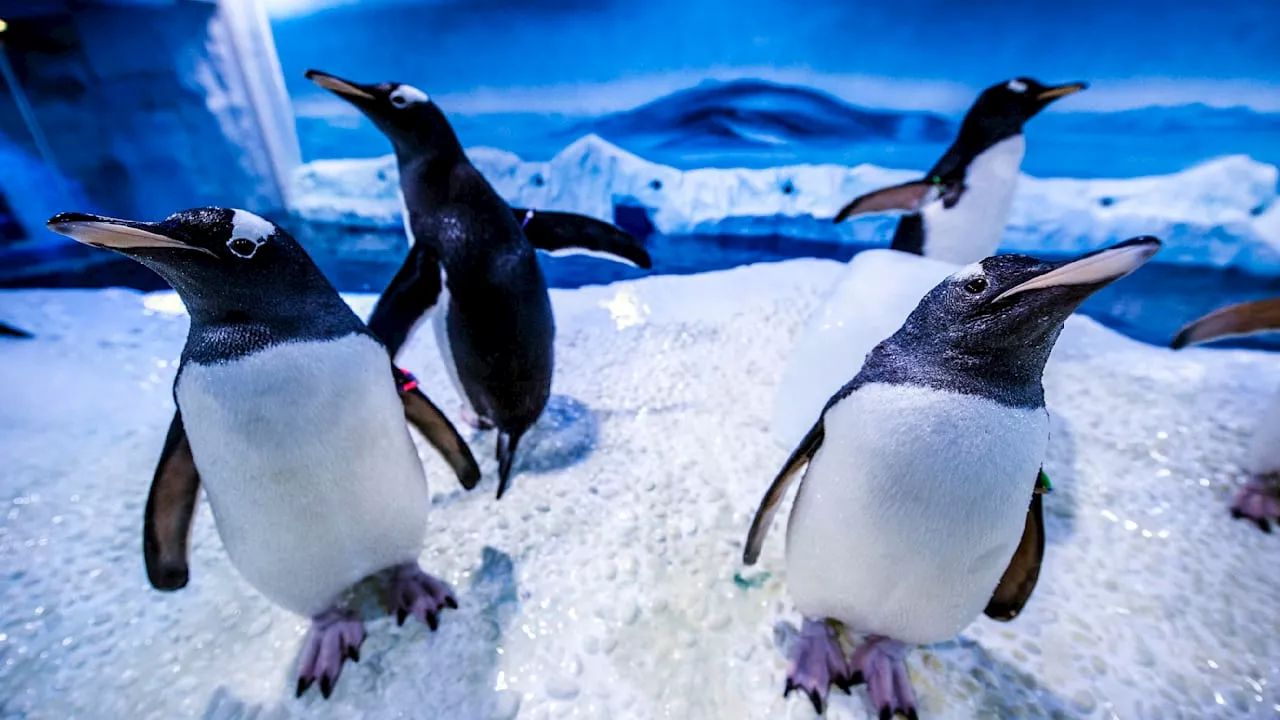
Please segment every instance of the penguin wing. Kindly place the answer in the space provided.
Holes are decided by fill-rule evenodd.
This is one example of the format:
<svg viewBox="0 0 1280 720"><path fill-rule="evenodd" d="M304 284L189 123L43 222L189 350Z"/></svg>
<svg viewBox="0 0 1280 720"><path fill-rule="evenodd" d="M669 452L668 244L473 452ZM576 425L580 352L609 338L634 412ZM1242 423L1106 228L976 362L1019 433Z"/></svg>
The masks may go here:
<svg viewBox="0 0 1280 720"><path fill-rule="evenodd" d="M19 328L17 328L6 323L0 323L0 336L28 339L33 337L33 335Z"/></svg>
<svg viewBox="0 0 1280 720"><path fill-rule="evenodd" d="M407 257L377 301L367 324L370 330L386 347L393 361L419 319L437 303L442 289L441 271L439 258L427 243L418 243L411 248Z"/></svg>
<svg viewBox="0 0 1280 720"><path fill-rule="evenodd" d="M524 223L524 235L536 248L552 253L577 249L603 253L613 256L643 269L649 269L653 266L650 256L643 244L632 235L611 224L587 216L561 212L533 211L521 208L511 207L518 222Z"/></svg>
<svg viewBox="0 0 1280 720"><path fill-rule="evenodd" d="M180 413L175 411L152 482L144 512L143 543L144 558L148 579L154 588L164 591L175 591L186 586L189 578L188 557L188 545L200 482Z"/></svg>
<svg viewBox="0 0 1280 720"><path fill-rule="evenodd" d="M909 212L917 212L924 206L946 192L940 186L927 180L919 180L884 188L859 196L842 208L836 216L833 222L838 224L856 215L882 212L890 210L899 210Z"/></svg>
<svg viewBox="0 0 1280 720"><path fill-rule="evenodd" d="M753 565L758 558L767 532L787 490L794 480L799 477L799 472L812 458L824 440L825 432L823 419L820 417L788 459L768 489L758 509L748 534L743 560L745 565Z"/></svg>
<svg viewBox="0 0 1280 720"><path fill-rule="evenodd" d="M482 474L468 446L448 419L417 386L399 390L406 418L441 455L453 470L464 489L472 490L478 483ZM393 367L398 387L404 388L408 378L401 370Z"/></svg>
<svg viewBox="0 0 1280 720"><path fill-rule="evenodd" d="M1242 303L1222 308L1196 320L1182 328L1171 344L1172 348L1179 349L1188 345L1203 343L1229 336L1240 336L1270 330L1280 330L1280 298L1261 300Z"/></svg>
<svg viewBox="0 0 1280 720"><path fill-rule="evenodd" d="M1042 492L1037 490L1033 495L1027 514L1021 541L984 612L993 619L1006 622L1014 619L1026 605L1037 583L1040 572L1045 545L1042 503Z"/></svg>

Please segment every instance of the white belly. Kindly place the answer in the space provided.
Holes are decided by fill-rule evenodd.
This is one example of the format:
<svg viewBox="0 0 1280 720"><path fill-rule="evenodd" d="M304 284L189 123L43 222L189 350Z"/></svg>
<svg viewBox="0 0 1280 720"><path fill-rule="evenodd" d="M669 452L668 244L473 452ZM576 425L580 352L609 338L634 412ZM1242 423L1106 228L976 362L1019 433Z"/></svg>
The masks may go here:
<svg viewBox="0 0 1280 720"><path fill-rule="evenodd" d="M967 171L965 180L966 188L955 206L945 209L941 200L929 204L921 212L925 233L924 256L959 264L969 264L993 255L998 248L1008 221L1022 160L1025 152L1025 137L1020 134L998 143L974 158Z"/></svg>
<svg viewBox="0 0 1280 720"><path fill-rule="evenodd" d="M395 564L414 561L421 552L429 506L426 478L406 425L385 350L369 337L353 335L334 341L279 345L232 362L209 365L186 364L180 376L176 395L195 460L224 546L237 569L255 588L282 607L307 616L326 609L338 594L368 575Z"/></svg>
<svg viewBox="0 0 1280 720"><path fill-rule="evenodd" d="M1261 475L1280 473L1280 394L1276 394L1260 416L1251 440L1246 467L1250 472Z"/></svg>
<svg viewBox="0 0 1280 720"><path fill-rule="evenodd" d="M440 296L431 313L431 321L437 343L447 374L456 390L462 405L466 408L472 408L468 396L461 382L447 330L448 315L451 303L451 297L447 285L447 278L442 269L442 288Z"/></svg>
<svg viewBox="0 0 1280 720"><path fill-rule="evenodd" d="M826 413L824 442L808 467L790 517L787 532L787 584L799 611L812 618L836 618L859 632L884 635L909 643L935 643L956 635L983 611L1020 540L1036 476L1046 452L1049 421L1045 409L1013 409L978 397L899 385L869 384L853 393Z"/></svg>

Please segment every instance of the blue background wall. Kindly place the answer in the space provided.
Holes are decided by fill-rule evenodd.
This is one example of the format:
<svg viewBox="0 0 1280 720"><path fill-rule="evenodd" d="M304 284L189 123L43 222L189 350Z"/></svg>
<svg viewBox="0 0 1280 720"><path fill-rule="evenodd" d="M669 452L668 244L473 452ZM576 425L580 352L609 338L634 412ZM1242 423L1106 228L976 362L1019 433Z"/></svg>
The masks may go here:
<svg viewBox="0 0 1280 720"><path fill-rule="evenodd" d="M880 164L901 167L927 166L946 143L945 133L892 135L861 132L776 135L777 127L822 127L856 108L933 112L957 120L981 88L1014 75L1030 75L1048 81L1089 80L1093 88L1056 106L1028 129L1034 144L1023 169L1041 176L1120 177L1178 170L1209 157L1240 152L1271 163L1280 157L1280 4L1240 0L1206 3L1086 0L1074 3L826 2L797 5L783 0L604 2L570 0L534 1L309 3L304 0L268 2L290 93L295 97L304 158L379 155L388 149L366 121L303 79L304 69L314 66L368 80L395 79L420 85L450 113L466 143L500 146L530 159L544 159L587 130L645 156L679 166L759 166L800 161ZM781 93L758 87L681 96L661 110L690 110L739 121L729 132L716 121L695 127L667 124L663 113L644 113L628 122L599 120L707 81L759 78L805 91ZM776 116L742 119L744 107Z"/></svg>

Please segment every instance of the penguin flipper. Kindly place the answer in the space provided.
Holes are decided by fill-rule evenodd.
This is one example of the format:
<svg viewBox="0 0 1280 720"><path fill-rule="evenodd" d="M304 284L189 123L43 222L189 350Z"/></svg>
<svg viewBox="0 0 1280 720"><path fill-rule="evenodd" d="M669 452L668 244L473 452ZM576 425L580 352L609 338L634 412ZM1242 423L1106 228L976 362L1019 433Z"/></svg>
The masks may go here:
<svg viewBox="0 0 1280 720"><path fill-rule="evenodd" d="M1184 326L1172 342L1171 347L1176 350L1189 345L1203 343L1229 336L1239 336L1271 330L1280 330L1280 297L1241 303L1225 307L1208 314Z"/></svg>
<svg viewBox="0 0 1280 720"><path fill-rule="evenodd" d="M820 418L809 431L788 459L770 486L761 502L749 531L743 557L744 564L753 565L758 558L766 535L789 487L800 475L799 471L809 462L822 444L825 434L824 421Z"/></svg>
<svg viewBox="0 0 1280 720"><path fill-rule="evenodd" d="M0 323L0 336L7 337L12 337L25 339L29 339L33 337L32 334L21 329L10 325L6 323Z"/></svg>
<svg viewBox="0 0 1280 720"><path fill-rule="evenodd" d="M469 447L446 416L415 386L408 386L409 377L401 370L393 367L406 418L423 436L451 467L465 490L472 490L480 482L481 472Z"/></svg>
<svg viewBox="0 0 1280 720"><path fill-rule="evenodd" d="M370 330L385 346L393 361L419 319L436 305L442 291L441 269L438 257L425 245L415 245L379 298L371 314L367 324Z"/></svg>
<svg viewBox="0 0 1280 720"><path fill-rule="evenodd" d="M650 256L643 244L635 237L612 224L582 215L561 212L535 211L511 207L517 221L524 223L524 235L536 248L552 253L578 249L607 254L643 269L649 269L653 266Z"/></svg>
<svg viewBox="0 0 1280 720"><path fill-rule="evenodd" d="M1028 601L1037 583L1041 568L1045 545L1042 500L1043 492L1037 491L1033 495L1027 514L1022 539L983 613L997 621L1009 622L1018 616Z"/></svg>
<svg viewBox="0 0 1280 720"><path fill-rule="evenodd" d="M189 579L188 554L190 535L200 481L179 411L174 413L150 489L144 513L144 559L148 578L153 587L162 591L175 591L186 586Z"/></svg>
<svg viewBox="0 0 1280 720"><path fill-rule="evenodd" d="M937 184L924 180L920 180L884 188L867 193L856 198L841 209L832 222L838 224L856 215L896 210L908 212L916 212L929 202L937 198L942 191Z"/></svg>

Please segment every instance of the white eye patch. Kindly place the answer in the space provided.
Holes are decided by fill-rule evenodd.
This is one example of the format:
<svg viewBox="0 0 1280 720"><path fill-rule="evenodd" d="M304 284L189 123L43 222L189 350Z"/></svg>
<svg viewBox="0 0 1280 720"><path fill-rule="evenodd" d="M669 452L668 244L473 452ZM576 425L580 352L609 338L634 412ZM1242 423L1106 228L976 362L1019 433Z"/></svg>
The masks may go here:
<svg viewBox="0 0 1280 720"><path fill-rule="evenodd" d="M397 107L405 107L412 104L419 104L429 102L429 96L420 90L410 85L399 85L397 89L390 94L389 98L393 105Z"/></svg>
<svg viewBox="0 0 1280 720"><path fill-rule="evenodd" d="M1007 88L1013 92L1022 93L1027 90L1027 85L1020 80L1015 79L1009 81L1007 84Z"/></svg>
<svg viewBox="0 0 1280 720"><path fill-rule="evenodd" d="M964 267L955 272L952 277L956 282L966 282L972 279L986 276L980 262L975 262Z"/></svg>
<svg viewBox="0 0 1280 720"><path fill-rule="evenodd" d="M252 258L260 247L266 243L268 239L275 231L275 225L253 213L239 209L234 209L232 217L232 228L231 235L227 242L227 248L232 254L245 259Z"/></svg>

